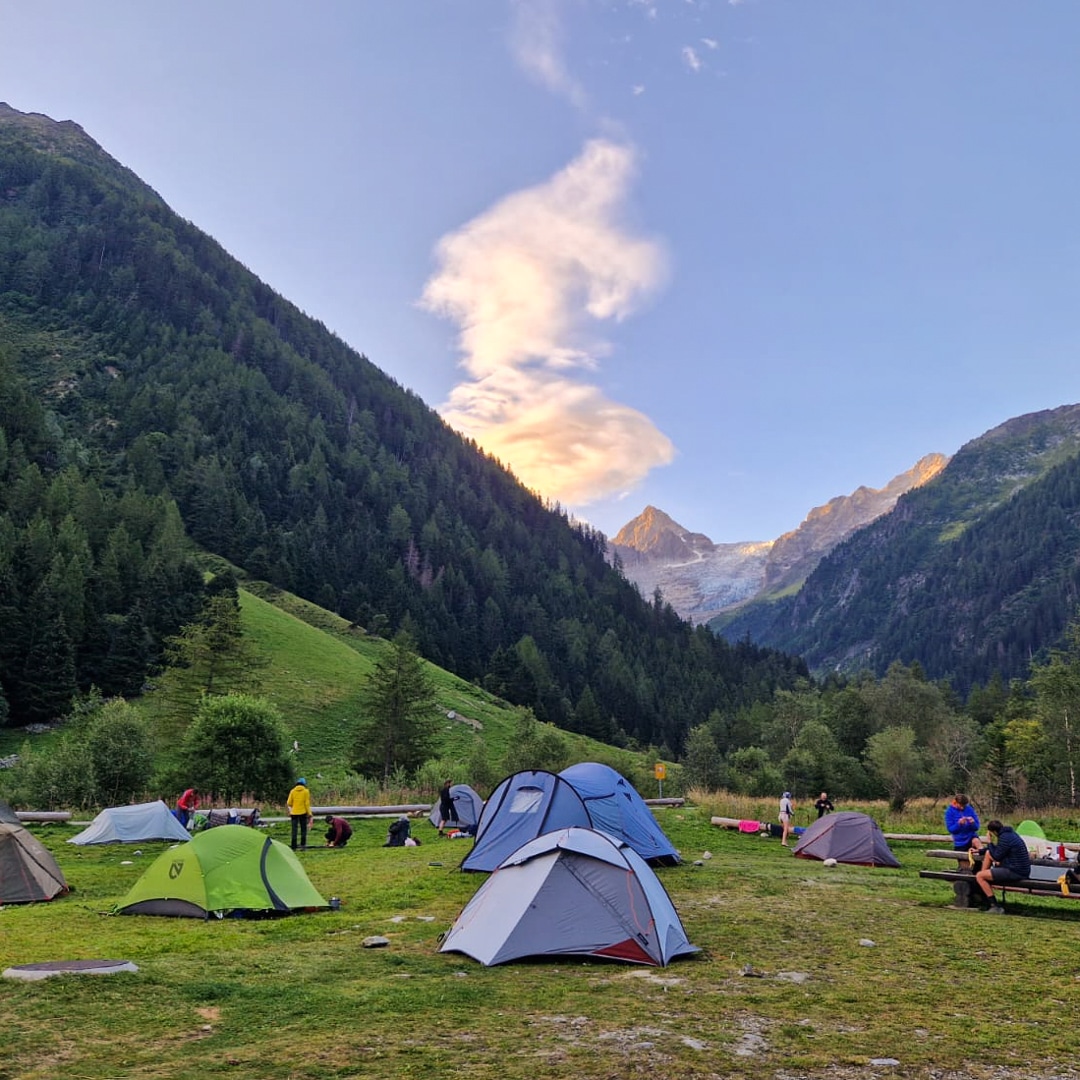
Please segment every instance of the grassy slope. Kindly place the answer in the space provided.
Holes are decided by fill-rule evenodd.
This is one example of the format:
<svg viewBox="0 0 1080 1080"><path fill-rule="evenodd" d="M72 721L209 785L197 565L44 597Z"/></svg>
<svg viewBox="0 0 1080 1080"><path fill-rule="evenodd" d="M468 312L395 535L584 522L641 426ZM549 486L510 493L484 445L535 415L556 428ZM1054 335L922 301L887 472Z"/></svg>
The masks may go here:
<svg viewBox="0 0 1080 1080"><path fill-rule="evenodd" d="M455 871L466 843L437 840L428 825L417 826L424 845L415 849L381 849L385 822L361 821L353 844L343 852L308 851L303 863L321 894L342 897L343 910L274 921L195 921L107 916L161 847L76 849L65 844L70 826L38 828L78 892L52 903L0 910L0 966L66 958L114 957L136 962L139 973L102 978L72 976L33 983L0 980L5 1035L0 1076L22 1080L183 1078L256 1080L457 1077L532 1080L537 1077L772 1080L866 1078L874 1058L895 1058L905 1079L1073 1077L1080 908L1033 899L1017 901L1014 914L999 919L953 909L948 884L918 879L927 845L893 842L901 870L835 867L794 859L778 843L711 827L706 812L690 809L659 811L660 822L689 861L659 873L701 955L662 970L576 960L522 963L486 969L465 957L437 953L438 937L484 878ZM374 933L391 939L386 949L364 949L361 941Z"/></svg>
<svg viewBox="0 0 1080 1080"><path fill-rule="evenodd" d="M240 591L244 630L257 653L266 661L255 692L274 702L284 716L289 742L298 741L297 769L311 777L322 776L313 786L316 802L333 801L348 790L347 761L359 717L363 686L388 642L351 628L346 620L292 595L254 581ZM442 720L438 756L447 761L466 762L478 738L496 770L514 735L514 707L481 689L433 665L428 666ZM163 758L171 760L186 727L186 717L174 718L153 690L136 703L153 720ZM576 735L563 733L575 761L602 758L630 776L646 767L645 757L613 749ZM27 737L26 732L0 729L0 755L18 752ZM32 746L47 748L58 732L33 737ZM457 719L446 718L452 710Z"/></svg>

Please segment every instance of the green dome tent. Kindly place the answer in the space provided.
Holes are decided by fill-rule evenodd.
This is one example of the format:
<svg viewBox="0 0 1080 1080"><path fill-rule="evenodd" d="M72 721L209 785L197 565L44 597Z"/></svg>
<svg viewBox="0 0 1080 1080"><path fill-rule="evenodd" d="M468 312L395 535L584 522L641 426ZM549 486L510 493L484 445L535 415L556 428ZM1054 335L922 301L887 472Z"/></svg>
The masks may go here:
<svg viewBox="0 0 1080 1080"><path fill-rule="evenodd" d="M227 825L201 832L187 842L162 853L134 885L117 910L119 914L139 914L204 918L240 913L283 913L328 907L327 901L315 890L295 854L287 846L246 826Z"/></svg>

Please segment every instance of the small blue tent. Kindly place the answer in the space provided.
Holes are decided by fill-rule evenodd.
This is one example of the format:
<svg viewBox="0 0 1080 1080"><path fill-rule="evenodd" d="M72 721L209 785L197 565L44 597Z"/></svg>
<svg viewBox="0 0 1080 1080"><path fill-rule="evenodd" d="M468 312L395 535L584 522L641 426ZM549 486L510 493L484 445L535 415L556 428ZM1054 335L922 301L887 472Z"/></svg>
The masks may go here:
<svg viewBox="0 0 1080 1080"><path fill-rule="evenodd" d="M680 862L678 853L656 821L653 814L633 785L611 767L594 761L570 766L558 775L570 782L584 802L595 827L623 840L639 855L652 865L676 865Z"/></svg>
<svg viewBox="0 0 1080 1080"><path fill-rule="evenodd" d="M487 801L480 819L473 847L461 864L461 870L491 872L524 844L545 833L575 826L592 828L592 822L584 802L569 782L561 777L543 770L528 770L513 774L500 783Z"/></svg>
<svg viewBox="0 0 1080 1080"><path fill-rule="evenodd" d="M451 786L450 795L456 815L456 826L462 828L477 825L483 810L483 801L477 792L470 786L466 784L459 784ZM429 819L432 825L436 827L440 824L440 804L437 800L429 813Z"/></svg>

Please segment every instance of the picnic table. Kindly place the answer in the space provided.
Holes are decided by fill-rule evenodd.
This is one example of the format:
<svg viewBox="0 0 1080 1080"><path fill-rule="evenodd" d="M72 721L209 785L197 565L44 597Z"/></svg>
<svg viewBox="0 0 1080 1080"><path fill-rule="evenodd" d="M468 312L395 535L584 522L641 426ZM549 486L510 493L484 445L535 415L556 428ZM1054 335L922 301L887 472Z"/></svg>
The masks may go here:
<svg viewBox="0 0 1080 1080"><path fill-rule="evenodd" d="M1006 893L1018 893L1057 899L1080 899L1080 858L1061 860L1033 857L1028 878L1005 884L995 884L994 888L1001 891L1003 906ZM967 908L981 903L983 895L975 880L975 868L981 866L983 852L976 852L974 868L971 864L968 852L949 849L931 849L926 852L927 857L952 860L956 865L952 870L920 870L920 877L950 881L954 889L954 907ZM1070 870L1070 879L1066 883L1067 893L1058 880Z"/></svg>

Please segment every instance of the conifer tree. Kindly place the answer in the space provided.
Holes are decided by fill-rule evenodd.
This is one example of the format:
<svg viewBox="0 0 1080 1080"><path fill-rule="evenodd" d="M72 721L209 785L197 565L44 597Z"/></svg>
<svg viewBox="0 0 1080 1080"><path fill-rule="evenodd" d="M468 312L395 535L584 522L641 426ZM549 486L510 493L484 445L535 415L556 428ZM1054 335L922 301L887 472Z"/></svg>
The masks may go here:
<svg viewBox="0 0 1080 1080"><path fill-rule="evenodd" d="M409 635L399 631L388 649L380 658L365 690L363 704L364 711L352 754L353 768L362 775L380 778L385 783L397 768L414 769L430 756L436 730L434 687Z"/></svg>

